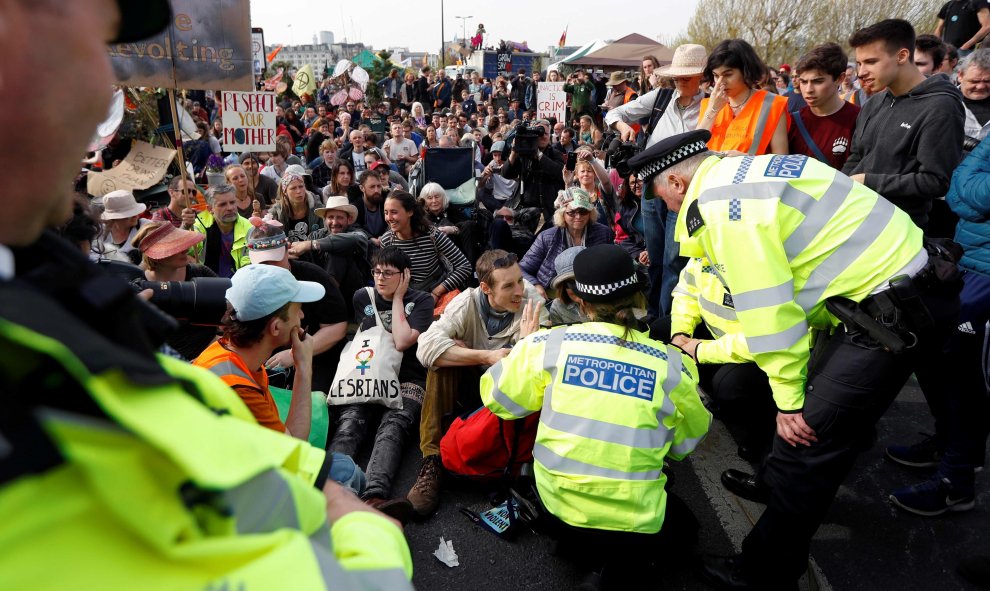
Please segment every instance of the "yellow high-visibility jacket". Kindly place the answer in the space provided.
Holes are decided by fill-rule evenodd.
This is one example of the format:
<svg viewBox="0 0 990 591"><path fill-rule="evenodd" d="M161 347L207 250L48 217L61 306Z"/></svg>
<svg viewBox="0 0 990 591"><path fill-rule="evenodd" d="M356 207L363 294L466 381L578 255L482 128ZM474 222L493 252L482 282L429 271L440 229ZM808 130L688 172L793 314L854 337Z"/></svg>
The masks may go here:
<svg viewBox="0 0 990 591"><path fill-rule="evenodd" d="M714 155L703 161L693 178L678 215L676 234L683 256L708 258L732 295L736 313L755 361L768 375L778 409L785 412L802 410L810 343L809 329L836 326L840 322L825 309L825 299L837 295L859 302L903 272L919 270L928 259L922 243L922 232L906 214L869 188L818 161L799 155L769 155L721 158Z"/></svg>
<svg viewBox="0 0 990 591"><path fill-rule="evenodd" d="M671 333L691 335L700 322L704 324L715 339L702 341L696 348L695 356L699 363L717 364L728 363L745 363L753 361L735 311L731 295L725 288L711 263L704 258L691 258L681 273L678 284L673 291L673 301L671 311Z"/></svg>
<svg viewBox="0 0 990 591"><path fill-rule="evenodd" d="M662 467L665 456L680 460L693 450L706 434L712 418L697 394L697 371L693 361L678 349L650 339L644 333L632 330L624 341L622 327L611 323L591 322L536 332L515 345L511 353L482 375L481 399L492 412L505 419L516 419L541 411L533 454L536 485L545 507L560 520L577 527L650 533L661 530L666 504Z"/></svg>

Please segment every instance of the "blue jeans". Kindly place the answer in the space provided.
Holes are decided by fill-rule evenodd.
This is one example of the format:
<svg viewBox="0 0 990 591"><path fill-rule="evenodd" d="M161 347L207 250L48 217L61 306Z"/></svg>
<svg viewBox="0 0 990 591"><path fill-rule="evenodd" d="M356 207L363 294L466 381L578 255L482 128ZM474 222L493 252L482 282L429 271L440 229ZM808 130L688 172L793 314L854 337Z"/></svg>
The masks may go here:
<svg viewBox="0 0 990 591"><path fill-rule="evenodd" d="M650 260L648 272L650 284L647 309L651 316L658 317L670 314L672 302L672 293L677 283L681 271L686 264L687 259L679 255L679 247L674 238L677 214L668 210L665 203L659 197L647 200L645 192L649 189L644 188L644 195L641 201L646 247Z"/></svg>
<svg viewBox="0 0 990 591"><path fill-rule="evenodd" d="M350 456L336 452L332 452L332 463L329 475L330 479L347 488L359 496L363 494L366 486L366 477L364 473L355 463Z"/></svg>
<svg viewBox="0 0 990 591"><path fill-rule="evenodd" d="M402 383L403 405L402 409L389 409L373 404L356 404L343 406L337 421L337 428L329 448L332 452L346 454L353 457L358 451L366 435L368 420L384 409L375 439L373 447L366 469L367 477L367 486L364 491L364 496L386 498L390 491L393 479L399 467L401 460L404 443L414 425L418 426L423 394L423 389L416 384Z"/></svg>

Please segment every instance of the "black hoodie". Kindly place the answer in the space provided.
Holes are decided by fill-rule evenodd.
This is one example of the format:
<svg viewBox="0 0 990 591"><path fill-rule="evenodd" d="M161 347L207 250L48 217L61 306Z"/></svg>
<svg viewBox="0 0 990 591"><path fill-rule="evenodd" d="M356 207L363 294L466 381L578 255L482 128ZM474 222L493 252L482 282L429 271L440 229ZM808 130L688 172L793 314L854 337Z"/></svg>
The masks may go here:
<svg viewBox="0 0 990 591"><path fill-rule="evenodd" d="M865 173L865 184L908 213L916 224L923 228L927 227L932 200L947 193L952 173L961 160L965 117L961 94L945 74L935 74L897 98L888 90L872 97L863 107L857 120L850 155L842 170L847 175Z"/></svg>

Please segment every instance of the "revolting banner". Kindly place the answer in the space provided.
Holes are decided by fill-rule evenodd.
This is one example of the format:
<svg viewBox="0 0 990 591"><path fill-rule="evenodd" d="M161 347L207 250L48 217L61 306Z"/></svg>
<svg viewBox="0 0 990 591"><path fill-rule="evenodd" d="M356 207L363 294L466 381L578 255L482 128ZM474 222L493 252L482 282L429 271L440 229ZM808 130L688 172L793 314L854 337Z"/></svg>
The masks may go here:
<svg viewBox="0 0 990 591"><path fill-rule="evenodd" d="M192 0L172 0L173 18L164 34L139 42L112 44L107 47L118 82L123 85L199 89L250 91L254 89L252 43L249 7L249 0L214 0L207 2Z"/></svg>

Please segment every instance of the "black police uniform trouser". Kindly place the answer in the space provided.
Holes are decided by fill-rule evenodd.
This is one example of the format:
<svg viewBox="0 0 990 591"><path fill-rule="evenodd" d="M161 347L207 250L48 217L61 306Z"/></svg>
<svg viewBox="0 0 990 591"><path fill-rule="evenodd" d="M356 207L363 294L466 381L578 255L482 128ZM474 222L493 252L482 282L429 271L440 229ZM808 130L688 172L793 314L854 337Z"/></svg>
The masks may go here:
<svg viewBox="0 0 990 591"><path fill-rule="evenodd" d="M938 355L954 327L959 305L958 292L924 293L922 299L935 320L933 329L918 335L918 344L899 355L857 344L851 332L837 332L824 346L824 351L814 351L815 363L808 376L803 417L816 434L818 440L809 446L791 446L775 435L771 453L765 462L763 476L772 489L772 495L765 511L743 543L743 564L748 578L762 589L791 588L807 568L810 540L824 519L838 488L849 472L864 440L870 437L873 427L898 394L915 368L927 358Z"/></svg>

